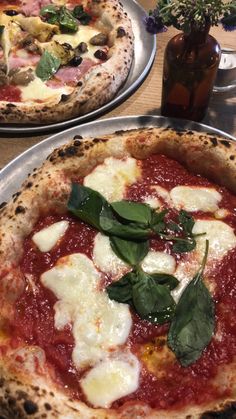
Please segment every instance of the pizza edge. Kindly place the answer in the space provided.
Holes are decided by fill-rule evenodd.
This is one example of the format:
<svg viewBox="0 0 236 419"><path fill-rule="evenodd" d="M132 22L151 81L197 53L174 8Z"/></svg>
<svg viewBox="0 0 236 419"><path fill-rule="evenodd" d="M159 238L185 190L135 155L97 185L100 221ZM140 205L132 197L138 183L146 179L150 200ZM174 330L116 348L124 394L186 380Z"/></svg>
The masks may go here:
<svg viewBox="0 0 236 419"><path fill-rule="evenodd" d="M71 178L76 177L84 177L98 164L104 161L106 157L112 156L118 158L129 156L142 159L154 153L162 153L177 160L192 171L203 175L236 192L236 142L209 134L199 133L191 131L176 131L166 128L144 128L139 130L122 131L98 138L91 138L81 139L77 136L70 142L54 150L48 157L42 167L35 169L22 186L21 190L15 194L8 204L2 204L0 226L0 259L3 282L11 281L11 271L16 279L20 273L17 268L17 261L21 258L23 240L30 232L39 216L52 210L61 213L65 212L67 200L70 192ZM31 377L31 381L17 370L17 377L13 379L14 372L0 361L4 385L0 389L4 400L0 404L0 413L7 405L9 409L18 408L20 413L23 409L27 418L26 400L37 405L37 411L45 410L45 403L49 403L51 408L63 413L68 409L76 412L74 417L103 418L111 417L130 418L134 417L161 418L168 417L168 412L163 412L159 414L147 406L137 405L132 404L128 407L117 412L101 409L90 409L82 403L76 401L72 402L63 395L63 402L58 403L62 393L55 388L55 383L47 384L50 379L36 387L31 383L37 381L37 377ZM233 400L223 400L207 405L196 406L179 411L171 411L172 418L181 418L185 417L204 418L211 417L213 411L230 412L231 407L235 406ZM232 364L224 368L224 374L232 383L235 389L235 381ZM18 398L18 391L24 391L28 397ZM6 306L2 308L2 313L11 308ZM53 387L55 392L53 397L50 392ZM14 398L14 407L9 401ZM208 415L202 411L211 411ZM48 418L53 413L50 409ZM56 399L57 407L53 404ZM37 415L31 417L41 417Z"/></svg>
<svg viewBox="0 0 236 419"><path fill-rule="evenodd" d="M107 23L113 28L110 36L114 39L114 45L110 48L109 52L111 56L109 60L89 69L81 79L79 84L71 94L67 95L63 95L59 103L53 100L47 104L43 103L12 102L0 102L0 121L6 123L30 123L34 124L53 123L72 118L92 111L100 107L111 100L122 86L128 75L131 67L134 51L134 37L130 20L121 3L117 0L98 0L92 0L101 23ZM121 27L125 32L125 36L119 36L117 31Z"/></svg>

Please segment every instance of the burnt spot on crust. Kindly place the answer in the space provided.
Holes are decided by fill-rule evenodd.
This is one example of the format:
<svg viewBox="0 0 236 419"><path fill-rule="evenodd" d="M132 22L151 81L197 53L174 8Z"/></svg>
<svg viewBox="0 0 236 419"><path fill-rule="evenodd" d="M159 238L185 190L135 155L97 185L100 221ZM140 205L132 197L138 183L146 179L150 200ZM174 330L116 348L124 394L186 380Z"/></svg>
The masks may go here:
<svg viewBox="0 0 236 419"><path fill-rule="evenodd" d="M212 411L204 412L201 417L201 419L236 419L236 402L232 402L231 404L225 406L222 410L218 411Z"/></svg>
<svg viewBox="0 0 236 419"><path fill-rule="evenodd" d="M24 409L27 414L30 415L34 414L38 411L38 407L37 404L30 400L26 400L23 404Z"/></svg>
<svg viewBox="0 0 236 419"><path fill-rule="evenodd" d="M25 207L21 206L23 205L18 205L15 210L15 213L16 215L21 213L24 214L26 210Z"/></svg>
<svg viewBox="0 0 236 419"><path fill-rule="evenodd" d="M120 27L117 28L117 38L120 38L125 36L126 34L126 32L124 28L120 26Z"/></svg>
<svg viewBox="0 0 236 419"><path fill-rule="evenodd" d="M230 155L229 159L230 157L230 160L233 160L231 161L235 160L235 155Z"/></svg>
<svg viewBox="0 0 236 419"><path fill-rule="evenodd" d="M230 142L226 140L220 140L221 144L225 146L226 148L230 148L231 146Z"/></svg>
<svg viewBox="0 0 236 419"><path fill-rule="evenodd" d="M216 137L210 137L210 140L213 146L216 147L218 143L218 141Z"/></svg>
<svg viewBox="0 0 236 419"><path fill-rule="evenodd" d="M95 138L93 139L93 143L96 143L94 144L101 142L99 143L104 143L108 141L108 139L106 138Z"/></svg>
<svg viewBox="0 0 236 419"><path fill-rule="evenodd" d="M73 140L77 140L82 139L84 138L80 135L75 135L73 138Z"/></svg>
<svg viewBox="0 0 236 419"><path fill-rule="evenodd" d="M7 204L7 202L2 202L0 205L0 210L4 208Z"/></svg>

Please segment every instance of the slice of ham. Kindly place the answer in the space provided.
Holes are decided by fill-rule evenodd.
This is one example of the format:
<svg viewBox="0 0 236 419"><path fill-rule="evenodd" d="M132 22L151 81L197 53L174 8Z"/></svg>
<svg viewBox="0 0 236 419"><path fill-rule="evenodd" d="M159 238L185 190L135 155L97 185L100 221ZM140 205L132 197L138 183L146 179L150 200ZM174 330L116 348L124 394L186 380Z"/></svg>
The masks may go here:
<svg viewBox="0 0 236 419"><path fill-rule="evenodd" d="M76 86L78 82L93 65L96 65L96 63L90 59L84 59L82 63L77 67L67 66L60 68L58 72L55 74L54 79L48 82L48 85L53 88L54 86L58 87L58 81L71 86Z"/></svg>
<svg viewBox="0 0 236 419"><path fill-rule="evenodd" d="M51 3L51 0L21 0L21 11L27 16L38 16L42 7Z"/></svg>
<svg viewBox="0 0 236 419"><path fill-rule="evenodd" d="M9 59L9 69L11 69L19 67L33 66L37 64L39 61L41 57L42 56L35 54L29 54L25 57L20 57L15 54L10 54Z"/></svg>

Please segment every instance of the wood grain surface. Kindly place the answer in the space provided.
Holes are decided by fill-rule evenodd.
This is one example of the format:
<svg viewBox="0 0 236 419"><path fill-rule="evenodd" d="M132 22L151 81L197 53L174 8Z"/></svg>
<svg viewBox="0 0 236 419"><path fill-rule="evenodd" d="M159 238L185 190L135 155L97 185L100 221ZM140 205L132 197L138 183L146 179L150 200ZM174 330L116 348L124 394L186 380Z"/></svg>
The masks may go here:
<svg viewBox="0 0 236 419"><path fill-rule="evenodd" d="M145 114L148 115L160 115L161 92L162 86L162 76L163 56L166 44L171 37L179 32L171 27L167 32L157 35L157 51L155 60L151 70L148 76L138 90L119 106L102 116L102 118L108 118L116 116L135 115ZM207 115L202 122L236 136L236 88L229 93L213 93ZM0 134L0 168L4 167L7 163L28 148L44 139L49 135L37 135L31 136L4 134ZM236 32L225 32L219 26L211 29L211 34L216 37L221 46L235 48L236 46ZM139 3L147 10L154 7L156 3L154 0L139 0Z"/></svg>

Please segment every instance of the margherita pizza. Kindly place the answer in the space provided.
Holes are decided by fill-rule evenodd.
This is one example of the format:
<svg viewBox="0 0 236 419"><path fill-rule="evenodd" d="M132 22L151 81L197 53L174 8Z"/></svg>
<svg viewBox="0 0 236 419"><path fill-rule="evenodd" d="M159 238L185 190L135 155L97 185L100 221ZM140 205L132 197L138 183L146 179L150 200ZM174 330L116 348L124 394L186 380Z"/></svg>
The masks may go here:
<svg viewBox="0 0 236 419"><path fill-rule="evenodd" d="M0 121L8 123L50 123L65 120L91 111L101 106L112 99L127 77L131 66L133 54L133 34L130 21L120 2L116 0L1 0L0 5Z"/></svg>
<svg viewBox="0 0 236 419"><path fill-rule="evenodd" d="M50 155L41 168L35 169L9 203L1 204L0 235L0 324L1 328L0 341L1 358L0 417L5 419L22 418L190 418L235 417L234 401L236 393L235 358L236 354L236 198L236 144L232 141L192 131L179 132L162 128L146 128L137 130L119 132L99 138L83 139L78 135L68 144L57 149Z"/></svg>

